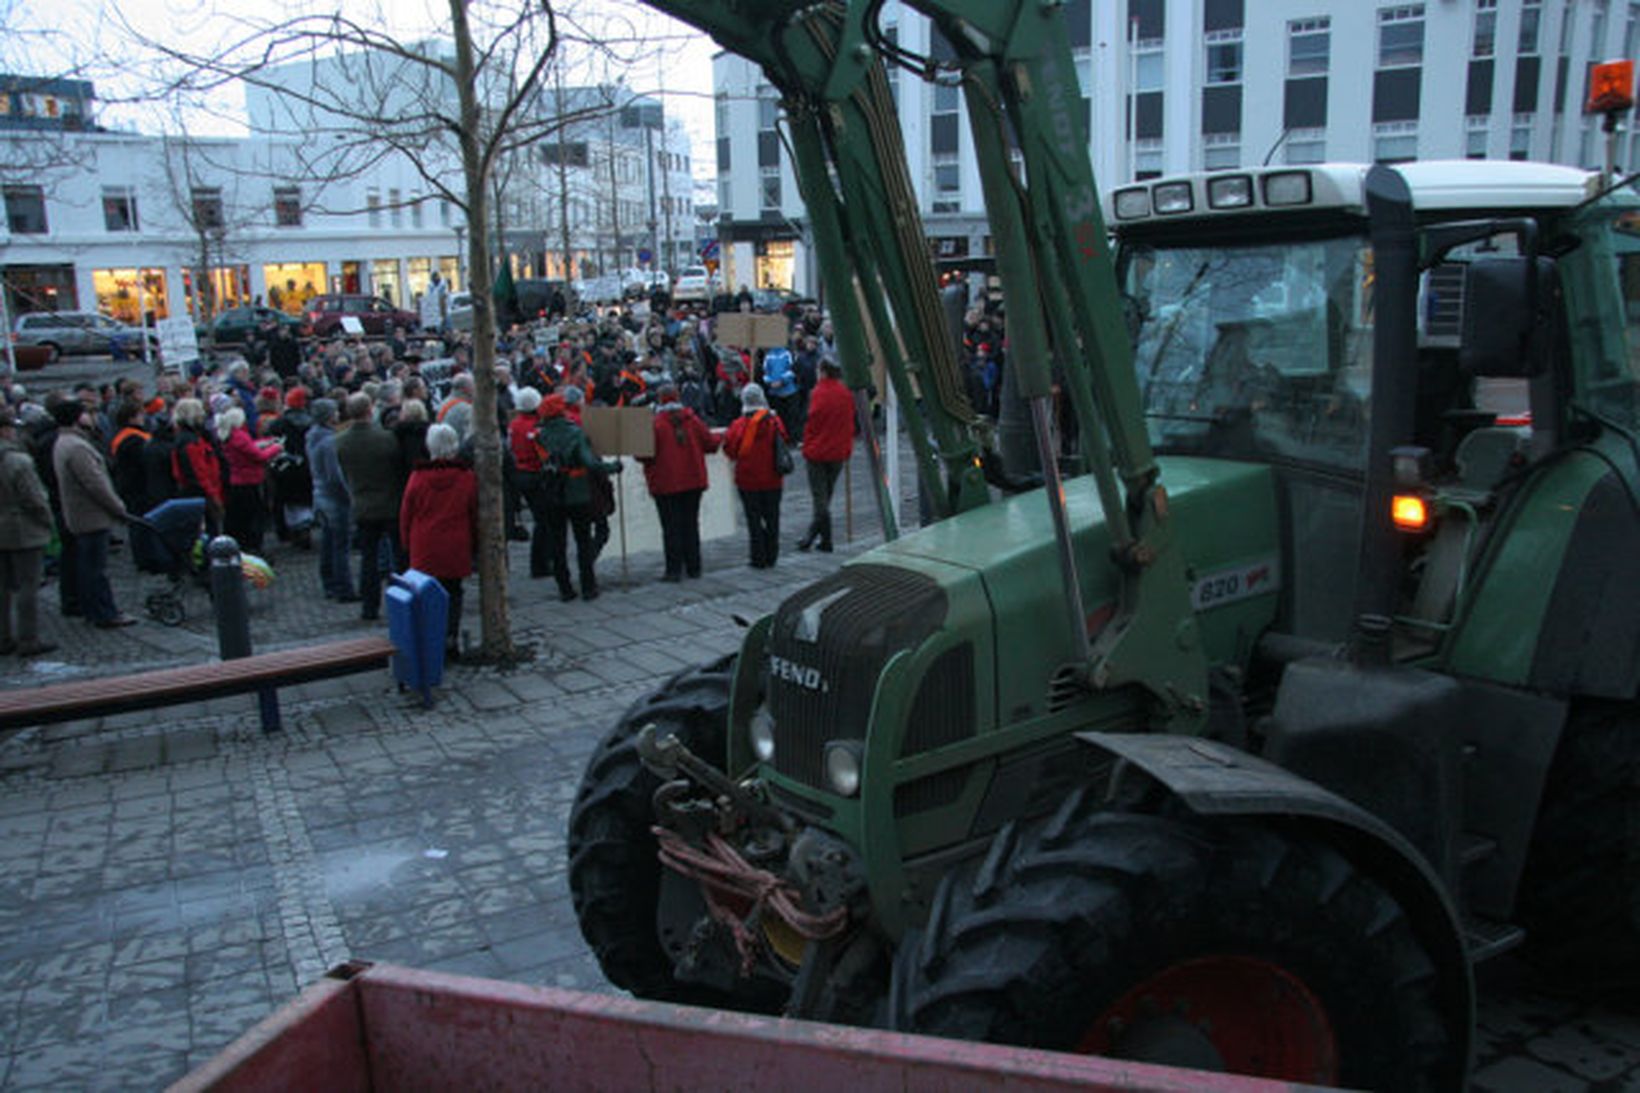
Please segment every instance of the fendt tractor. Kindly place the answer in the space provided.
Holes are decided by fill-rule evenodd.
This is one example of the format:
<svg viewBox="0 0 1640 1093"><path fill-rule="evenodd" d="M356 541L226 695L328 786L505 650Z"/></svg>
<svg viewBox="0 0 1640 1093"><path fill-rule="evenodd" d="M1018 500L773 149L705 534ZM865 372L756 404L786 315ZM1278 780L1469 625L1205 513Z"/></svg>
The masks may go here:
<svg viewBox="0 0 1640 1093"><path fill-rule="evenodd" d="M874 364L907 409L928 521L903 535L882 506L886 540L748 626L739 655L679 676L633 707L592 756L570 823L571 884L582 929L611 983L648 997L1358 1087L1400 1090L1460 1088L1470 1067L1476 964L1512 948L1567 985L1620 987L1640 972L1640 448L1640 196L1601 173L1524 162L1287 166L1158 179L1096 195L1079 84L1057 3L1046 0L906 0L934 26L931 55L911 54L879 24L880 1L653 0L759 64L778 92L846 373L865 424ZM963 89L1005 303L1008 389L995 428L969 407L903 153L886 66Z"/></svg>

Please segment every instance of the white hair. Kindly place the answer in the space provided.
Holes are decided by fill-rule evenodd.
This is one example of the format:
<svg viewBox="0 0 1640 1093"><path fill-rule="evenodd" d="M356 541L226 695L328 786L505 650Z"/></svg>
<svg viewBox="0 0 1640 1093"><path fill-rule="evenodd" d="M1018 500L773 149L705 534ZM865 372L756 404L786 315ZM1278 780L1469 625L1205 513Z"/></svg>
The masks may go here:
<svg viewBox="0 0 1640 1093"><path fill-rule="evenodd" d="M216 415L215 426L218 439L225 442L234 430L245 425L247 420L244 410L237 405L226 409Z"/></svg>
<svg viewBox="0 0 1640 1093"><path fill-rule="evenodd" d="M454 457L460 449L460 436L453 427L442 423L438 423L429 427L426 437L426 446L431 459L448 459Z"/></svg>

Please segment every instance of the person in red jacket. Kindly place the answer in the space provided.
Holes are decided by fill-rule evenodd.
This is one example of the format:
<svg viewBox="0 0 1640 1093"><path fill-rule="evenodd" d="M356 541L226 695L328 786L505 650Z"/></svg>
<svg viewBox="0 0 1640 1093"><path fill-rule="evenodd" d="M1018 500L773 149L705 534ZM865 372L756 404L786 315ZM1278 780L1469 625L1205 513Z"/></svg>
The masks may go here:
<svg viewBox="0 0 1640 1093"><path fill-rule="evenodd" d="M820 376L810 396L802 445L813 509L811 524L797 548L804 552L817 544L822 553L833 551L832 527L829 507L838 476L851 454L855 433L855 409L853 397L840 380L840 366L833 358L827 357L820 362Z"/></svg>
<svg viewBox="0 0 1640 1093"><path fill-rule="evenodd" d="M542 451L537 440L539 421L538 413L542 400L542 394L533 387L521 387L515 399L514 414L508 428L508 441L513 460L513 471L518 491L531 513L533 525L530 540L530 576L536 580L552 574L552 545L548 529L547 502L542 479Z"/></svg>
<svg viewBox="0 0 1640 1093"><path fill-rule="evenodd" d="M783 481L775 463L775 438L787 439L785 428L779 417L771 413L761 385L747 382L741 390L742 415L730 424L723 442L724 453L735 463L734 480L741 497L750 539L750 565L755 569L775 566L778 554L779 515Z"/></svg>
<svg viewBox="0 0 1640 1093"><path fill-rule="evenodd" d="M225 410L218 416L215 427L223 451L228 473L228 488L225 508L224 531L235 539L243 552L261 555L267 505L264 499L265 465L283 449L277 439L256 440L252 435L243 410L236 405Z"/></svg>
<svg viewBox="0 0 1640 1093"><path fill-rule="evenodd" d="M468 463L457 457L461 440L453 427L440 423L428 427L426 442L431 459L419 463L411 473L403 495L399 519L401 540L408 548L412 567L437 579L450 596L446 640L447 655L458 655L463 579L471 573L473 552L477 536L477 479Z"/></svg>
<svg viewBox="0 0 1640 1093"><path fill-rule="evenodd" d="M679 582L685 572L694 579L702 576L699 531L699 510L701 498L709 483L704 455L719 449L720 442L693 411L681 404L676 386L666 382L658 387L653 421L654 455L642 458L648 490L654 500L662 528L665 563L664 582Z"/></svg>

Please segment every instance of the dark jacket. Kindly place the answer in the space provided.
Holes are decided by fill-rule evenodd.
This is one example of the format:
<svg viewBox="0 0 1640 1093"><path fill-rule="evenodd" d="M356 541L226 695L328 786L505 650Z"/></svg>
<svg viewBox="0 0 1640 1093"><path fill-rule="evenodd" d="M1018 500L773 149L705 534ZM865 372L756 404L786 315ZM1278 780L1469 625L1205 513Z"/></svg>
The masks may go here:
<svg viewBox="0 0 1640 1093"><path fill-rule="evenodd" d="M561 400L552 397L543 406L543 420L537 434L550 462L558 466L562 487L561 499L555 494L552 502L570 508L587 506L592 498L588 480L589 468L601 468L612 473L620 469L620 461L600 461L581 427L563 413Z"/></svg>
<svg viewBox="0 0 1640 1093"><path fill-rule="evenodd" d="M378 425L372 420L355 421L336 437L335 452L352 497L353 516L356 521L394 520L399 514L405 479L400 447L394 433Z"/></svg>
<svg viewBox="0 0 1640 1093"><path fill-rule="evenodd" d="M0 551L32 550L44 547L50 540L53 528L53 519L48 494L29 455L20 444L13 442L0 442Z"/></svg>
<svg viewBox="0 0 1640 1093"><path fill-rule="evenodd" d="M477 479L468 463L460 460L422 461L412 472L405 488L399 517L401 541L406 544L412 567L435 577L458 580L471 574L473 552L477 534Z"/></svg>

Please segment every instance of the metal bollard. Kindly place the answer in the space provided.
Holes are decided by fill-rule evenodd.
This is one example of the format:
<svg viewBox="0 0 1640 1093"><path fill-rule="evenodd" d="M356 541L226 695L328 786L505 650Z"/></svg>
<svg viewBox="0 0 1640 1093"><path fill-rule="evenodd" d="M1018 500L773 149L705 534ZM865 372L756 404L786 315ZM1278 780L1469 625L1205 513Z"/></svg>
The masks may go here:
<svg viewBox="0 0 1640 1093"><path fill-rule="evenodd" d="M223 660L239 659L252 655L248 615L248 607L239 546L232 537L221 535L212 539L207 548L210 565L209 577L216 619L220 655ZM276 689L272 687L258 688L262 729L266 734L282 729Z"/></svg>

